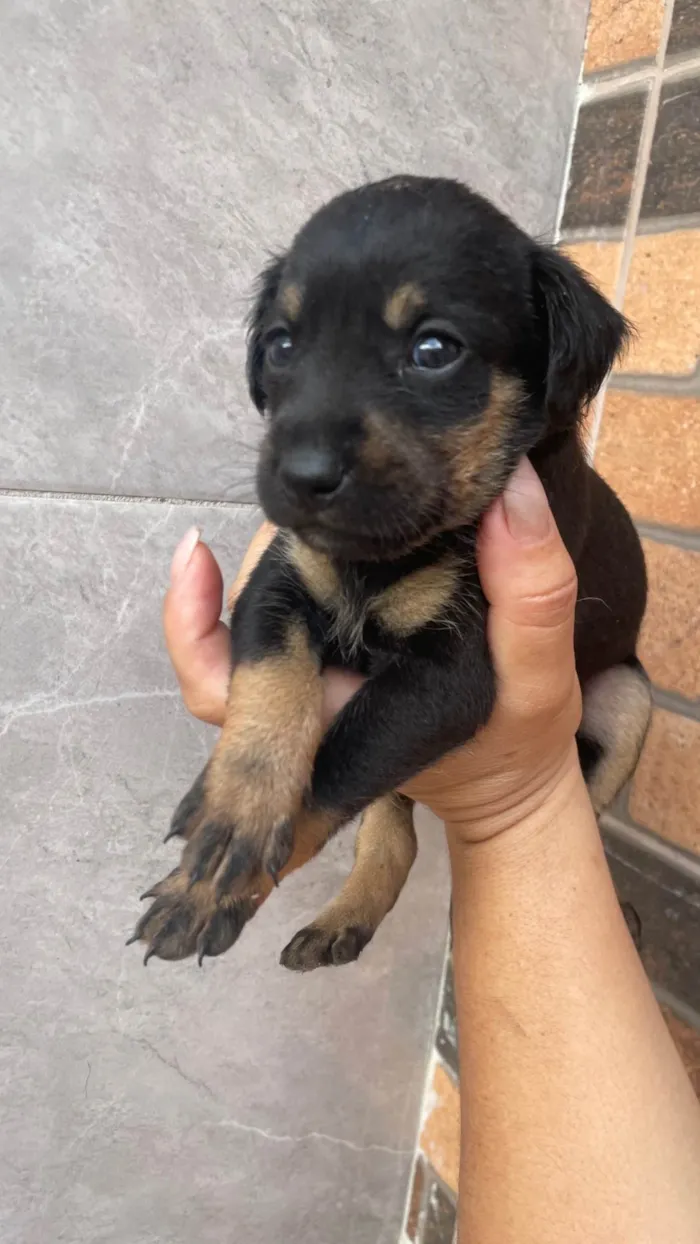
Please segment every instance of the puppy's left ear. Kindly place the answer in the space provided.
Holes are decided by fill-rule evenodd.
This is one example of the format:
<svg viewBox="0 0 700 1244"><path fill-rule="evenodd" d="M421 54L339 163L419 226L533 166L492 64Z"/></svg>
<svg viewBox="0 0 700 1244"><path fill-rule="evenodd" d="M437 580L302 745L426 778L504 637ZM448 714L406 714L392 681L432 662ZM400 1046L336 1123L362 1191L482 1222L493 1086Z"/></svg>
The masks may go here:
<svg viewBox="0 0 700 1244"><path fill-rule="evenodd" d="M278 256L270 262L260 275L256 285L254 305L250 314L248 325L246 371L249 393L259 412L263 413L266 405L266 396L262 381L263 359L262 340L264 325L278 292L285 259Z"/></svg>
<svg viewBox="0 0 700 1244"><path fill-rule="evenodd" d="M574 426L581 413L595 396L612 365L627 343L632 330L626 319L593 286L576 264L556 249L540 246L535 249L533 264L534 301L546 347L545 405L553 426L561 428Z"/></svg>

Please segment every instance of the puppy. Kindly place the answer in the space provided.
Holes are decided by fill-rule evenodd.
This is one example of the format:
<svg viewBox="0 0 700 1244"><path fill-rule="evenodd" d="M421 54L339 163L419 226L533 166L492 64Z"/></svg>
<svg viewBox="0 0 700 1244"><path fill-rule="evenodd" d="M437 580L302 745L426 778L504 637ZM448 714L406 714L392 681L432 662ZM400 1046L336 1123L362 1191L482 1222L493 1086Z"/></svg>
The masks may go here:
<svg viewBox="0 0 700 1244"><path fill-rule="evenodd" d="M249 333L248 378L251 397L268 422L259 457L258 492L264 511L280 530L237 602L231 619L232 675L226 721L211 759L175 812L170 832L186 840L180 866L144 896L155 899L133 934L163 960L227 951L279 879L311 858L349 820L361 813L354 868L337 898L284 949L281 963L297 971L355 960L397 899L416 855L411 802L395 788L484 727L495 703L494 674L485 637L486 606L474 561L477 524L524 453L540 475L580 580L574 646L585 706L577 743L595 809L605 807L632 773L647 729L651 694L634 652L646 599L645 566L637 534L622 504L586 461L580 443L581 418L628 336L628 325L563 254L537 244L485 199L453 181L404 176L346 192L319 211L262 275ZM324 734L320 722L322 671L331 664L359 671L368 680Z"/></svg>

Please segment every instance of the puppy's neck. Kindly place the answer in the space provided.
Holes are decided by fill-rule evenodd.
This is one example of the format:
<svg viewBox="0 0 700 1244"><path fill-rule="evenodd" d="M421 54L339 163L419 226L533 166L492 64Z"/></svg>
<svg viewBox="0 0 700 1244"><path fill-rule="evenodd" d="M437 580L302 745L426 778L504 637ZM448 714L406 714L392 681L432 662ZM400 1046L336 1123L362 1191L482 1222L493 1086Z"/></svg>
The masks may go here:
<svg viewBox="0 0 700 1244"><path fill-rule="evenodd" d="M460 528L438 533L423 545L391 560L373 561L340 559L313 548L289 530L282 533L289 557L318 603L331 602L337 598L339 591L345 596L359 600L372 598L391 585L423 568L437 563L450 553L468 568L475 565L476 526L472 524Z"/></svg>

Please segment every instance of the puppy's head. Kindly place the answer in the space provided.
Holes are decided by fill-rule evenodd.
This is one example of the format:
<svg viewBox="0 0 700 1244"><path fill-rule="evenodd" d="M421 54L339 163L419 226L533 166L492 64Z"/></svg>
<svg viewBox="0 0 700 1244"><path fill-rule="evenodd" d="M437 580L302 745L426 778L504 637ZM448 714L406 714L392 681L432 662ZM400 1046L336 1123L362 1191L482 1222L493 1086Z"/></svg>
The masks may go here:
<svg viewBox="0 0 700 1244"><path fill-rule="evenodd" d="M625 337L625 322L564 256L536 244L488 202L455 182L402 176L341 195L316 214L298 234L290 250L263 273L251 324L247 370L251 396L270 421L259 460L258 491L268 517L317 549L348 560L395 558L439 532L474 521L503 487L519 456L552 431L572 427L601 383Z"/></svg>

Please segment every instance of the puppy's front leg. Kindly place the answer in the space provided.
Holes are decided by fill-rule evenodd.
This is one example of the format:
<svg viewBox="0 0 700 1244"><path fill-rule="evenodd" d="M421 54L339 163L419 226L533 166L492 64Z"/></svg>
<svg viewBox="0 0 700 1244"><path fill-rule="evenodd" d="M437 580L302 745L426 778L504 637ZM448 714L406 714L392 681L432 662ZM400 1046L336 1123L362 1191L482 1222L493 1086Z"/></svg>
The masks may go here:
<svg viewBox="0 0 700 1244"><path fill-rule="evenodd" d="M321 743L316 757L311 786L311 806L332 815L337 824L348 820L376 799L393 790L451 750L468 740L489 720L495 700L495 679L484 632L475 627L473 636L443 642L433 657L410 655L363 685L337 718Z"/></svg>
<svg viewBox="0 0 700 1244"><path fill-rule="evenodd" d="M294 843L294 822L311 779L313 762L321 736L321 697L320 657L308 627L308 598L274 549L265 554L238 602L232 622L233 649L236 656L224 726L210 761L176 811L173 828L187 840L180 868L152 891L156 901L138 925L135 936L148 943L148 953L178 959L194 952L218 953L232 943L290 859ZM229 912L223 929L221 912Z"/></svg>

